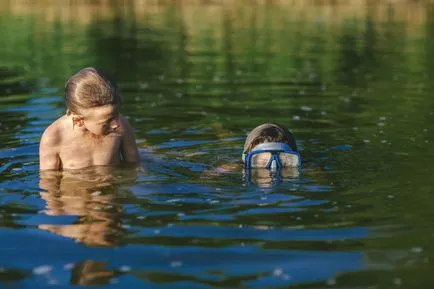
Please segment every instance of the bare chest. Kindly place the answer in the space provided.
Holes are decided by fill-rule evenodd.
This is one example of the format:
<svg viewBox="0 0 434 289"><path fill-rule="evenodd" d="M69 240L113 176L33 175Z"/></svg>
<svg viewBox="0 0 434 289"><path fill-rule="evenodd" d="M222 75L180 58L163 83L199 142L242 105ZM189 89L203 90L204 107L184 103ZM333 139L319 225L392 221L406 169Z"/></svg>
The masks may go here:
<svg viewBox="0 0 434 289"><path fill-rule="evenodd" d="M117 165L120 161L120 154L121 136L107 136L103 138L95 139L87 137L74 139L62 146L59 155L63 169L76 169L93 166Z"/></svg>

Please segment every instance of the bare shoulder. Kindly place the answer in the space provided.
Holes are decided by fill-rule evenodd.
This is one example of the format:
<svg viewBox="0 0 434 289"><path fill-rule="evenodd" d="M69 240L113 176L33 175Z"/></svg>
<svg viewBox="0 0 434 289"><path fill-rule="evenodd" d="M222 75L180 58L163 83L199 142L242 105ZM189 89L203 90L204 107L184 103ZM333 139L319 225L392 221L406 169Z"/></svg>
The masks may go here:
<svg viewBox="0 0 434 289"><path fill-rule="evenodd" d="M52 147L57 146L61 143L62 139L62 132L64 129L64 123L63 117L61 117L54 122L45 129L41 137L40 144L42 146Z"/></svg>
<svg viewBox="0 0 434 289"><path fill-rule="evenodd" d="M68 143L73 136L71 134L72 128L72 124L68 122L67 116L63 116L59 118L46 128L41 137L40 145L47 145L50 147L54 147L59 146L63 143Z"/></svg>
<svg viewBox="0 0 434 289"><path fill-rule="evenodd" d="M237 172L241 170L242 169L242 165L238 163L224 163L226 164L222 164L215 169L218 172L224 173L229 172Z"/></svg>
<svg viewBox="0 0 434 289"><path fill-rule="evenodd" d="M215 168L204 172L204 176L208 178L212 178L221 177L222 175L236 173L240 172L242 168L242 165L238 163L224 163Z"/></svg>
<svg viewBox="0 0 434 289"><path fill-rule="evenodd" d="M120 123L123 135L122 138L121 150L122 154L124 160L131 163L136 163L140 160L137 146L134 135L133 130L129 123L127 119L120 115Z"/></svg>
<svg viewBox="0 0 434 289"><path fill-rule="evenodd" d="M120 124L123 132L126 133L132 133L132 128L128 121L124 116L120 115L119 117L120 121Z"/></svg>
<svg viewBox="0 0 434 289"><path fill-rule="evenodd" d="M61 162L59 157L59 153L61 145L63 141L64 135L65 130L66 132L66 122L65 117L62 117L57 120L47 127L42 135L40 142L39 150L40 170L58 170L61 166Z"/></svg>

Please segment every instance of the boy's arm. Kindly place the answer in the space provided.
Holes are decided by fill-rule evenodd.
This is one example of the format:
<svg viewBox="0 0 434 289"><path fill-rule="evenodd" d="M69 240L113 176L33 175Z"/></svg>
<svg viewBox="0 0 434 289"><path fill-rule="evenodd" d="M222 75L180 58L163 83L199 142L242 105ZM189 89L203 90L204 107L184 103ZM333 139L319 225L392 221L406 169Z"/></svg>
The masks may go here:
<svg viewBox="0 0 434 289"><path fill-rule="evenodd" d="M40 141L39 152L39 162L41 171L46 170L60 170L61 164L58 149L58 145L59 141L58 136L53 127L48 127L43 134Z"/></svg>
<svg viewBox="0 0 434 289"><path fill-rule="evenodd" d="M123 134L121 146L121 152L123 159L124 160L130 163L138 163L140 160L138 151L136 143L132 129L128 121L121 116L120 118L124 132Z"/></svg>

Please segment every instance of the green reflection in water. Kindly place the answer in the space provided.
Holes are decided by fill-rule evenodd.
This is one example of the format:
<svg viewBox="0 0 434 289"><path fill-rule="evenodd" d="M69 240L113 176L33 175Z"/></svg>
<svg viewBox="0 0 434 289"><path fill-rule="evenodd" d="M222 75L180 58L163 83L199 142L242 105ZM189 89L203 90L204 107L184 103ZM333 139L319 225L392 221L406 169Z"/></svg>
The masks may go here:
<svg viewBox="0 0 434 289"><path fill-rule="evenodd" d="M45 16L37 12L20 14L18 7L13 14L3 6L0 19L0 107L1 113L0 174L0 225L5 230L1 248L21 249L1 260L0 282L33 282L29 274L46 263L54 267L46 279L35 278L35 287L52 282L67 284L124 284L123 275L133 276L136 284L182 284L213 287L278 287L291 285L307 288L317 288L335 284L342 287L373 286L384 288L400 285L413 288L427 288L433 281L430 273L433 250L430 229L433 218L430 202L432 184L431 171L434 161L431 149L433 124L432 69L433 9L428 5L416 16L420 21L402 18L402 7L363 6L364 15L330 6L299 9L285 6L158 6L145 13L132 1L122 8L113 1L97 10L87 7L67 10L47 8ZM98 180L69 182L66 176L56 176L41 194L37 166L37 144L42 130L63 111L62 91L66 79L79 68L89 65L98 66L114 73L125 96L123 111L135 129L148 173L138 173L137 179L124 182L125 176L103 186ZM220 164L238 162L245 133L261 122L278 121L290 127L298 139L306 165L300 179L270 188L243 185L242 172L207 174ZM24 240L33 234L35 229L57 255L40 257ZM69 280L64 280L56 270L72 263ZM311 267L311 272L302 266L303 261Z"/></svg>

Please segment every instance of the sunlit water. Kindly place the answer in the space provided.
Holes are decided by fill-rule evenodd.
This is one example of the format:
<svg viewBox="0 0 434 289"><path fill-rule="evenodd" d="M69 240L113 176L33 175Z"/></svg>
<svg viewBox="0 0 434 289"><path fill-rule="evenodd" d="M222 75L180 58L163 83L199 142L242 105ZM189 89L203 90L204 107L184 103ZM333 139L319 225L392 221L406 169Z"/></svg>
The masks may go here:
<svg viewBox="0 0 434 289"><path fill-rule="evenodd" d="M41 12L38 7L8 7L0 11L0 149L0 288L40 288L50 285L95 285L114 288L340 288L433 288L433 211L432 206L434 155L433 151L434 69L434 24L430 22L430 10L413 19L401 19L393 8L369 9L362 15L334 7L292 8L288 6L221 7L217 6L163 6L139 12L128 6L99 8L83 6L78 10L57 7ZM122 168L97 168L55 175L40 175L38 169L38 142L43 129L64 112L63 87L67 78L78 69L89 65L101 67L115 74L125 98L123 113L134 127L144 169ZM301 173L285 172L280 179L270 179L267 172L222 171L219 166L239 162L245 134L256 125L272 121L282 123L294 132L305 164Z"/></svg>

